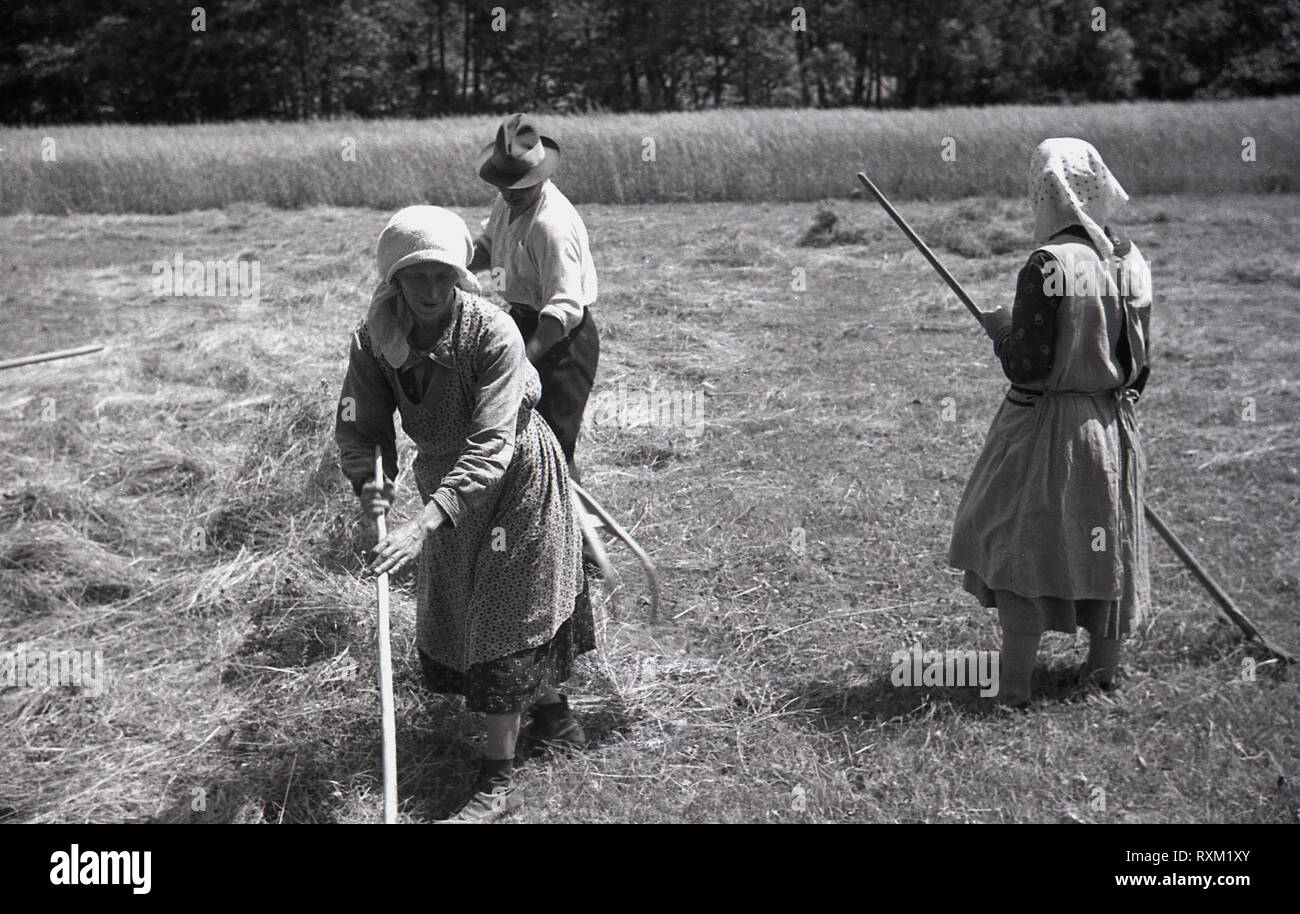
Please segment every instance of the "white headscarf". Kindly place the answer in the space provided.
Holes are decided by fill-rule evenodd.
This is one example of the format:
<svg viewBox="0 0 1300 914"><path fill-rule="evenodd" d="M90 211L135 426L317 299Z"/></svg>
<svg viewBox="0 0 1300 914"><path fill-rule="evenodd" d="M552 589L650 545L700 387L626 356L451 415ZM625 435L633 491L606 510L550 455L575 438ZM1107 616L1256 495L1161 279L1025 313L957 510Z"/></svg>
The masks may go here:
<svg viewBox="0 0 1300 914"><path fill-rule="evenodd" d="M1035 214L1034 238L1036 242L1045 242L1069 225L1077 224L1083 227L1104 259L1113 257L1113 247L1102 227L1109 216L1120 209L1130 198L1111 173L1095 148L1088 142L1075 138L1050 138L1040 143L1031 156L1029 191Z"/></svg>
<svg viewBox="0 0 1300 914"><path fill-rule="evenodd" d="M388 362L396 369L405 364L411 352L407 337L415 321L401 296L400 286L393 279L398 270L415 263L430 262L445 263L455 268L459 275L456 286L476 293L480 291L479 283L467 268L473 254L473 240L462 218L449 210L436 206L418 205L404 208L393 216L382 231L377 244L376 259L380 281L372 297L366 324L372 338Z"/></svg>

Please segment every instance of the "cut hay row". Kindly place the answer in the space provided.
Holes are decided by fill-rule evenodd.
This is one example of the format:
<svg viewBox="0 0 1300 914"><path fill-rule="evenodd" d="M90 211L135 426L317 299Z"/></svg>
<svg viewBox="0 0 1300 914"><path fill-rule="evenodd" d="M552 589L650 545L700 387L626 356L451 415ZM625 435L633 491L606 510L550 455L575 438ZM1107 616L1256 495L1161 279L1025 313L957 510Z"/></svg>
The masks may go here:
<svg viewBox="0 0 1300 914"><path fill-rule="evenodd" d="M901 111L841 110L726 110L648 115L551 116L544 123L561 143L565 162L558 181L575 204L728 201L798 201L846 197L854 193L853 173L865 167L893 199L950 199L980 195L1021 196L1025 153L1047 136L1072 135L1091 140L1115 165L1129 191L1141 194L1294 192L1300 140L1300 99L1249 100ZM178 212L254 201L285 208L324 205L394 208L419 200L458 206L482 205L492 190L473 176L479 153L497 125L493 117L462 117L430 121L325 121L309 123L240 123L166 127L84 126L8 129L1 132L0 213Z"/></svg>

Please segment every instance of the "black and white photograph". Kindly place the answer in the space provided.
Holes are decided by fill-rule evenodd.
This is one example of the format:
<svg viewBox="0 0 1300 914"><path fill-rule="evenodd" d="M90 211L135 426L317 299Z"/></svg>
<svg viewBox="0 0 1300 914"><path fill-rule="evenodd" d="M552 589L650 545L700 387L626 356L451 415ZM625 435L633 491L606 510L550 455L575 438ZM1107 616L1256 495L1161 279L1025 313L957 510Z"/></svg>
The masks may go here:
<svg viewBox="0 0 1300 914"><path fill-rule="evenodd" d="M1251 885L1252 843L1211 836L1213 827L1300 823L1300 259L1300 3L1295 0L727 0L227 0L4 0L0 24L0 824L70 827L32 881L149 892L148 862L84 826L240 824L959 824L1188 826L1172 844L1120 827L1087 858L1092 883L1215 888ZM1051 866L1074 845L1017 850L964 829L988 866ZM201 830L127 830L139 844L202 841Z"/></svg>

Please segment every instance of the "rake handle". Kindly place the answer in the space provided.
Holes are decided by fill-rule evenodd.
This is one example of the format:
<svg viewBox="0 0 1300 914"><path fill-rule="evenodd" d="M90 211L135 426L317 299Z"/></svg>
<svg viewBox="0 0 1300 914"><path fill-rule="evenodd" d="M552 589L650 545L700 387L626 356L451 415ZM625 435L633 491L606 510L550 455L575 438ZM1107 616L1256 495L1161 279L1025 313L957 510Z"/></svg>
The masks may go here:
<svg viewBox="0 0 1300 914"><path fill-rule="evenodd" d="M0 370L10 369L30 364L45 362L88 354L103 350L104 346L100 344L91 344L86 346L15 358L0 361Z"/></svg>
<svg viewBox="0 0 1300 914"><path fill-rule="evenodd" d="M1279 659L1289 663L1296 663L1296 657L1263 634L1212 577L1209 573L1184 545L1149 504L1144 503L1145 516L1166 543L1210 594L1226 616L1249 638L1256 640Z"/></svg>
<svg viewBox="0 0 1300 914"><path fill-rule="evenodd" d="M397 790L395 717L390 632L389 587L388 573L384 572L376 577L376 586L378 609L377 631L378 653L378 674L381 709L384 820L385 824L395 824L397 816ZM381 447L375 446L375 482L382 494L384 482ZM381 512L376 518L378 538L381 542L386 536L386 518Z"/></svg>
<svg viewBox="0 0 1300 914"><path fill-rule="evenodd" d="M1149 504L1144 504L1144 512L1147 519L1179 558L1211 595L1229 618L1233 620L1249 637L1262 638L1261 634L1252 623L1238 608L1233 600L1213 579L1206 570L1158 515Z"/></svg>
<svg viewBox="0 0 1300 914"><path fill-rule="evenodd" d="M574 493L588 510L602 521L622 542L629 547L642 565L647 577L650 590L650 624L657 624L660 599L660 589L656 567L644 550L620 524L609 514L607 510L577 483L571 480L570 484Z"/></svg>
<svg viewBox="0 0 1300 914"><path fill-rule="evenodd" d="M928 246L913 230L874 183L869 178L864 172L858 172L857 177L875 197L879 204L927 260L978 321L983 322L983 314L961 285L946 268Z"/></svg>

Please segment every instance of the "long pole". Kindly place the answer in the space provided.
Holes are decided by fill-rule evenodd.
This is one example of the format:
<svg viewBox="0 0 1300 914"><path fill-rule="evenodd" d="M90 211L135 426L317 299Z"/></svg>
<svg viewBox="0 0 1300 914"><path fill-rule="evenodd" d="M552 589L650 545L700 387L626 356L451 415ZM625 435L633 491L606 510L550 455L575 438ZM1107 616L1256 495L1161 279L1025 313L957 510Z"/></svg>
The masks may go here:
<svg viewBox="0 0 1300 914"><path fill-rule="evenodd" d="M105 347L98 343L75 348L21 357L0 361L0 370L10 369L26 365L73 357L100 351Z"/></svg>
<svg viewBox="0 0 1300 914"><path fill-rule="evenodd" d="M961 285L946 268L928 246L913 230L874 183L864 173L859 172L857 177L875 197L885 211L934 268L976 319L983 322L982 313Z"/></svg>
<svg viewBox="0 0 1300 914"><path fill-rule="evenodd" d="M1144 514L1174 552L1206 589L1223 611L1241 630L1248 638L1256 640L1267 650L1279 659L1289 663L1295 662L1295 656L1264 636L1175 535L1149 504L1144 502ZM982 314L964 289L908 224L865 173L859 172L857 177L875 197L885 211L926 258L976 318L982 322Z"/></svg>
<svg viewBox="0 0 1300 914"><path fill-rule="evenodd" d="M1295 657L1259 631L1250 619L1239 609L1231 598L1148 504L1144 504L1145 515L1169 546L1216 601L1227 616L1249 637L1257 640L1274 655L1288 662L1295 662Z"/></svg>
<svg viewBox="0 0 1300 914"><path fill-rule="evenodd" d="M638 559L644 568L651 591L650 616L651 625L657 622L660 599L660 589L655 565L644 550L626 530L588 493L577 483L571 481L572 490L587 510L601 520L615 536L627 545Z"/></svg>
<svg viewBox="0 0 1300 914"><path fill-rule="evenodd" d="M391 652L388 573L377 575L376 584L378 607L377 632L383 763L384 824L396 823L397 806L396 739ZM375 446L375 481L381 493L384 485L381 447ZM386 537L386 518L381 512L375 519L380 542Z"/></svg>

